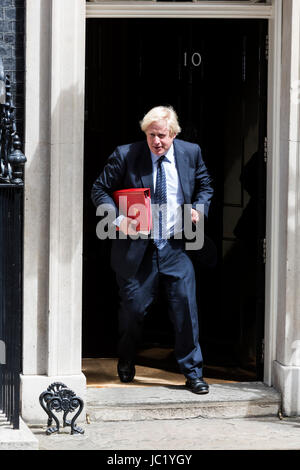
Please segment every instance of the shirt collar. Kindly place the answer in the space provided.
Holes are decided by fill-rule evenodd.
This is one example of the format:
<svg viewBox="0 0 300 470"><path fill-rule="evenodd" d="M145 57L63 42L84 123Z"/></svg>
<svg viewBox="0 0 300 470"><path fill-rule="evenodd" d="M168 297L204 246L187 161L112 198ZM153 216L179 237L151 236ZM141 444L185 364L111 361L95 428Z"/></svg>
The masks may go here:
<svg viewBox="0 0 300 470"><path fill-rule="evenodd" d="M164 155L165 155L166 160L172 163L174 162L174 148L173 143L170 148L168 150ZM151 152L152 163L156 164L161 156L155 155L155 154Z"/></svg>

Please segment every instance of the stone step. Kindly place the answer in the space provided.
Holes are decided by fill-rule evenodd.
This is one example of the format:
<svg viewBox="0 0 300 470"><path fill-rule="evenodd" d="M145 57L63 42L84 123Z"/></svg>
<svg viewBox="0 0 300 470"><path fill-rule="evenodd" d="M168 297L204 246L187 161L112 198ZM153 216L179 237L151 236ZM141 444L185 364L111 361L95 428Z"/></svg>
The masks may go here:
<svg viewBox="0 0 300 470"><path fill-rule="evenodd" d="M182 386L159 386L139 387L135 386L94 388L90 386L87 391L86 412L91 422L106 421L130 421L172 419L183 419L199 417L208 418L235 418L269 416L277 416L281 408L281 396L275 389L260 382L244 382L242 383L233 383L211 384L209 393L205 395L196 395L187 390Z"/></svg>
<svg viewBox="0 0 300 470"><path fill-rule="evenodd" d="M0 414L0 451L7 450L38 450L39 445L38 440L34 435L23 420L20 417L20 425L19 429L13 429L11 425L7 421L4 415Z"/></svg>

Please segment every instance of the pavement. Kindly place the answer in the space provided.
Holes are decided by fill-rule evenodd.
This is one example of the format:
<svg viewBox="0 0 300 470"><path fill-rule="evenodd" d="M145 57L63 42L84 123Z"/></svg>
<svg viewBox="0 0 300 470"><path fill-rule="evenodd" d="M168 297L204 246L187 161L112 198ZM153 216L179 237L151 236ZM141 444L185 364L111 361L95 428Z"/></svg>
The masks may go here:
<svg viewBox="0 0 300 470"><path fill-rule="evenodd" d="M0 414L0 451L25 450L39 450L39 441L34 435L24 421L20 418L20 425L19 429L13 429L12 425L6 421L6 417L2 414Z"/></svg>
<svg viewBox="0 0 300 470"><path fill-rule="evenodd" d="M85 450L112 451L106 454L107 458L116 454L120 451L132 451L132 456L138 451L146 450L155 451L156 455L164 451L176 451L219 450L300 450L300 417L279 419L278 417L269 417L243 418L192 418L176 420L172 419L160 420L91 423L84 426L85 431L84 435L75 435L71 436L69 430L64 430L59 434L47 436L45 432L46 428L37 428L31 429L39 442L39 450Z"/></svg>
<svg viewBox="0 0 300 470"><path fill-rule="evenodd" d="M70 428L62 428L59 434L46 435L46 426L32 426L31 429L39 444L39 450L95 450L104 452L105 464L124 464L123 460L116 462L118 458L122 459L124 454L143 458L148 461L136 462L131 468L149 468L155 466L152 461L154 457L158 466L167 462L162 460L163 451L168 458L175 453L185 456L192 455L182 451L217 450L300 450L300 417L289 418L281 416L281 398L277 391L261 383L250 383L210 384L210 393L206 395L195 395L181 386L93 388L88 389L86 408L86 420L78 424L83 428L85 434L71 435ZM152 456L144 458L143 451L150 451ZM176 461L168 463L184 464Z"/></svg>
<svg viewBox="0 0 300 470"><path fill-rule="evenodd" d="M197 395L190 392L182 385L138 386L134 384L130 386L88 387L84 411L78 418L77 424L83 429L84 434L70 435L70 427L61 428L59 433L47 435L46 416L43 424L27 425L21 420L21 427L19 431L12 430L4 420L0 428L0 450L83 451L98 451L98 463L104 466L125 465L129 468L159 468L165 464L180 465L194 463L197 458L201 459L201 451L225 451L232 450L255 451L261 450L269 451L300 451L300 417L284 417L281 412L281 396L275 389L260 382L241 382L237 383L210 383L210 392L206 395ZM61 422L61 414L57 416Z"/></svg>

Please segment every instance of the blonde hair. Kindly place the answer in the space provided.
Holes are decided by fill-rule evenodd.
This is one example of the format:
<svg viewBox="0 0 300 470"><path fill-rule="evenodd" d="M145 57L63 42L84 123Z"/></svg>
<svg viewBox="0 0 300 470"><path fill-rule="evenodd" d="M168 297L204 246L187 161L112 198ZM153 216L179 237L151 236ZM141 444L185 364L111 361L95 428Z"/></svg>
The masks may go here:
<svg viewBox="0 0 300 470"><path fill-rule="evenodd" d="M140 123L141 128L143 132L146 132L147 128L153 123L164 119L167 123L168 130L170 131L171 135L177 134L181 132L181 128L180 128L177 115L174 109L170 106L158 106L151 109L144 117Z"/></svg>

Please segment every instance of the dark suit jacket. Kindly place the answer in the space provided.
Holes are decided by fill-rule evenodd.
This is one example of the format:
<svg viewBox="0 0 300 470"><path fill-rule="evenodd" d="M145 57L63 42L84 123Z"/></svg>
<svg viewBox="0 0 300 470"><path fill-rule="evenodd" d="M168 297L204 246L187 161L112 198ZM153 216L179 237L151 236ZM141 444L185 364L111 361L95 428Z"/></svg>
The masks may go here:
<svg viewBox="0 0 300 470"><path fill-rule="evenodd" d="M92 199L96 207L102 204L109 204L113 206L118 214L118 212L112 197L112 193L117 190L130 188L149 187L152 196L154 192L153 187L152 160L147 140L117 147L108 160L101 174L95 182L92 189ZM175 159L185 204L190 204L194 207L198 204L204 204L206 217L213 192L211 185L211 179L202 158L200 147L196 144L183 141L176 138L173 142ZM141 238L134 240L129 237L125 239L116 239L112 241L111 262L112 268L120 275L126 278L134 275L139 267L146 249L149 240Z"/></svg>

